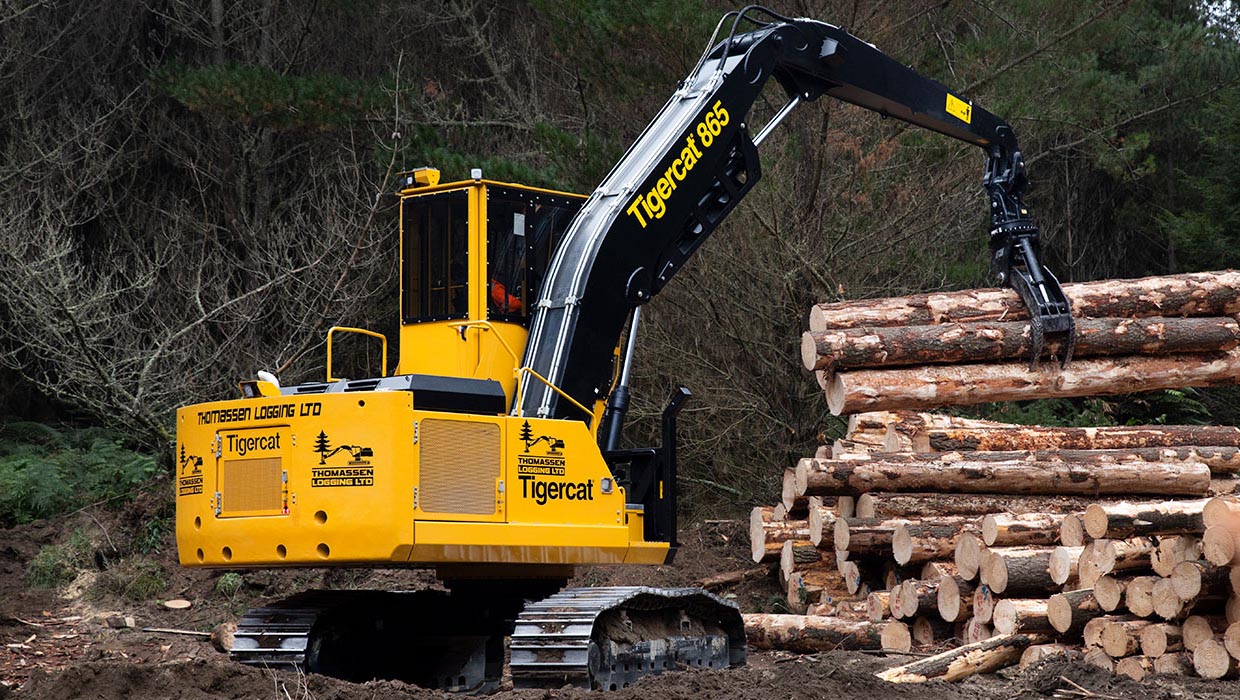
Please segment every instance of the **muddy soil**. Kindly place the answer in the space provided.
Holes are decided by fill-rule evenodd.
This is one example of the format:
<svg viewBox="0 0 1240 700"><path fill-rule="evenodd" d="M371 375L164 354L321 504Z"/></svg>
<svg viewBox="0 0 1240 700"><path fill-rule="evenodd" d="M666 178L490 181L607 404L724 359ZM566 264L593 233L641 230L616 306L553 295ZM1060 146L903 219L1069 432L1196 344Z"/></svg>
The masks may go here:
<svg viewBox="0 0 1240 700"><path fill-rule="evenodd" d="M133 533L150 532L149 523L167 512L167 501L159 490L138 494L122 507L100 508L0 532L0 699L57 700L72 698L154 700L158 698L205 700L253 698L292 700L383 700L399 698L445 698L445 694L391 681L354 684L320 676L258 670L233 664L202 636L150 629L203 633L249 608L309 588L413 588L438 585L426 571L350 570L241 572L240 587L220 585L227 572L183 569L177 565L171 532L139 554L132 551ZM633 687L606 694L610 698L717 698L721 700L776 700L810 698L865 700L884 698L987 700L1028 700L1053 697L1111 699L1234 698L1240 696L1240 682L1212 682L1183 678L1155 678L1141 684L1080 664L1049 663L1025 672L1008 671L955 684L889 685L873 674L912 658L845 651L801 656L776 652L752 654L746 667L721 671L686 672L647 678ZM751 568L746 522L713 521L684 527L681 549L673 565L654 567L588 567L581 570L572 585L693 585L714 574ZM156 594L138 601L98 583L115 572L87 565L72 584L55 589L31 587L25 575L29 564L43 546L66 542L75 531L87 535L98 551L96 563L115 568L139 557L158 566L163 586ZM750 611L776 612L781 595L773 579L758 579L718 591ZM578 689L503 691L491 697L503 700L600 697ZM174 597L191 601L189 610L171 610L163 604ZM134 627L112 627L127 618L133 618Z"/></svg>

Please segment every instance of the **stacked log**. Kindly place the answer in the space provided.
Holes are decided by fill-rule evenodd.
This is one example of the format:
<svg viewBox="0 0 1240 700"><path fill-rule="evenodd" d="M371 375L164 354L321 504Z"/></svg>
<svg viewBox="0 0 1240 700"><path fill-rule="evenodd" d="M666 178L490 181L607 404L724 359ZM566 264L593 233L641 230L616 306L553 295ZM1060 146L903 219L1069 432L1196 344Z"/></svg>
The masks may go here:
<svg viewBox="0 0 1240 700"><path fill-rule="evenodd" d="M1233 574L1232 560L1240 560L1240 498L1208 497L1210 475L1236 469L1239 444L1193 445L1193 435L1224 443L1240 443L1240 431L1167 426L1145 429L1048 429L989 423L951 425L953 420L899 411L861 415L852 422L864 435L846 435L831 458L824 449L793 470L799 509L757 508L750 517L755 562L771 562L788 588L790 610L828 616L832 621L781 622L785 629L851 629L850 636L824 632L824 639L842 639L840 648L874 648L891 652L930 651L1017 637L1055 646L1028 654L1070 653L1138 679L1156 671L1231 675L1240 653L1240 573ZM1029 490L1001 478L1009 462L1039 476L1038 495L1012 496ZM928 435L939 445L952 438L952 453L918 452ZM1025 653L995 642L1007 664ZM906 450L885 452L897 432ZM1047 440L1048 450L1025 438L1030 435ZM1001 485L978 489L977 481ZM1219 660L1219 648L1232 660Z"/></svg>
<svg viewBox="0 0 1240 700"><path fill-rule="evenodd" d="M1075 361L1060 365L1068 350L1052 340L1041 349L1043 356L1033 359L1032 332L1024 305L1012 290L983 290L825 304L811 308L810 329L802 338L802 363L816 374L835 415L868 411L932 408L985 402L1115 394L1162 389L1233 384L1240 373L1240 327L1232 316L1240 310L1240 272L1230 271L1128 280L1114 280L1064 285L1076 319Z"/></svg>

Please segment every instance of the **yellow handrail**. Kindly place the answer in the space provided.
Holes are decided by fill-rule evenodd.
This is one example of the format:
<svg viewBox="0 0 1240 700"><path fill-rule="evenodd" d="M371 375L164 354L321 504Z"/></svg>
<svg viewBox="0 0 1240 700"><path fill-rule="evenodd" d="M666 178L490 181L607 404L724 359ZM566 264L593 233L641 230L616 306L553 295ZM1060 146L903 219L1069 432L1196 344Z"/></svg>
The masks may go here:
<svg viewBox="0 0 1240 700"><path fill-rule="evenodd" d="M360 334L372 337L379 338L382 342L382 355L380 376L385 378L387 363L387 340L385 335L364 329L349 327L334 326L327 332L327 349L326 366L327 382L334 382L340 379L333 376L332 367L332 353L333 334L337 331Z"/></svg>
<svg viewBox="0 0 1240 700"><path fill-rule="evenodd" d="M527 373L533 376L587 415L592 420L594 416L592 411L538 373L526 365L516 370L517 386L517 396L520 396L520 386L522 373ZM519 407L517 416L521 416Z"/></svg>
<svg viewBox="0 0 1240 700"><path fill-rule="evenodd" d="M497 331L492 323L486 320L478 320L474 321L467 321L447 324L450 327L464 329L464 328L477 327L483 330L491 331L495 331L495 337L512 358L514 362L514 365L519 363L520 359L512 348L504 339L502 334Z"/></svg>

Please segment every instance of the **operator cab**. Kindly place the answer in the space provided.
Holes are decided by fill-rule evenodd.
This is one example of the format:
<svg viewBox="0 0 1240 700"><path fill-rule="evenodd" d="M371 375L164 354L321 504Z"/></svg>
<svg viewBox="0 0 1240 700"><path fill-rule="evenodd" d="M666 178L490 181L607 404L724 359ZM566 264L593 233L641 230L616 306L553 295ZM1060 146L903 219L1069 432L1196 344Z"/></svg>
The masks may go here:
<svg viewBox="0 0 1240 700"><path fill-rule="evenodd" d="M493 380L501 384L510 403L515 385L513 373L523 354L529 322L551 256L586 198L579 195L482 179L480 170L473 171L473 180L440 184L438 171L424 167L402 176L400 220L401 226L401 351L396 373Z"/></svg>

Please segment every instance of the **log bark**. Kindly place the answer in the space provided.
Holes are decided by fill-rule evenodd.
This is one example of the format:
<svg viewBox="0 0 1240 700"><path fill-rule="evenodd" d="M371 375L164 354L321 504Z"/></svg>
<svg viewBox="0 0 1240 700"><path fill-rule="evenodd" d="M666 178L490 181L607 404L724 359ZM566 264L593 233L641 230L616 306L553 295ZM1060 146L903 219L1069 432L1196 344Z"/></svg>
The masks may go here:
<svg viewBox="0 0 1240 700"><path fill-rule="evenodd" d="M1057 584L1050 576L1049 565L1054 548L1050 547L1003 547L988 549L983 555L980 572L981 582L989 587L992 592L1009 596L1021 596L1036 593L1042 593L1060 588L1061 584Z"/></svg>
<svg viewBox="0 0 1240 700"><path fill-rule="evenodd" d="M804 496L799 496L797 492L797 482L796 480L797 472L795 468L789 468L784 471L782 479L781 498L781 503L784 507L786 512L792 512L800 508L805 508L807 504L807 498Z"/></svg>
<svg viewBox="0 0 1240 700"><path fill-rule="evenodd" d="M782 546L779 567L781 581L786 583L791 574L799 570L815 568L828 568L833 570L837 567L833 554L824 555L824 553L807 540L786 540Z"/></svg>
<svg viewBox="0 0 1240 700"><path fill-rule="evenodd" d="M834 524L837 518L836 510L832 507L820 506L809 508L807 514L807 522L809 533L808 539L816 546L821 546L824 538L824 532L833 534ZM828 540L828 547L831 541Z"/></svg>
<svg viewBox="0 0 1240 700"><path fill-rule="evenodd" d="M697 583L700 587L710 591L741 583L745 581L763 578L772 574L772 566L759 566L747 569L734 571L711 576L700 580Z"/></svg>
<svg viewBox="0 0 1240 700"><path fill-rule="evenodd" d="M836 551L848 551L850 555L869 556L890 556L892 549L892 539L897 525L910 522L906 520L888 520L849 518L840 518L835 521L833 528L833 544Z"/></svg>
<svg viewBox="0 0 1240 700"><path fill-rule="evenodd" d="M996 603L992 618L992 625L999 634L1011 634L1019 631L1028 632L1050 632L1052 628L1047 618L1048 601L1044 599L1033 599L1005 598Z"/></svg>
<svg viewBox="0 0 1240 700"><path fill-rule="evenodd" d="M1156 549L1152 552L1150 563L1154 572L1160 576L1167 577L1171 575L1178 564L1185 561L1195 561L1201 559L1201 541L1198 537L1191 535L1180 535L1176 536L1159 536Z"/></svg>
<svg viewBox="0 0 1240 700"><path fill-rule="evenodd" d="M1214 639L1209 639L1201 641L1193 651L1193 667L1199 677L1210 679L1234 678L1238 675L1237 660L1229 654L1222 643Z"/></svg>
<svg viewBox="0 0 1240 700"><path fill-rule="evenodd" d="M844 620L834 617L770 614L743 614L748 643L758 649L776 649L804 653L810 653L840 649L867 649L876 650L881 648L879 626L865 621Z"/></svg>
<svg viewBox="0 0 1240 700"><path fill-rule="evenodd" d="M1104 613L1090 589L1079 590L1053 594L1047 602L1047 620L1049 625L1061 634L1075 634L1083 630L1089 621L1102 616Z"/></svg>
<svg viewBox="0 0 1240 700"><path fill-rule="evenodd" d="M973 518L960 518L942 517L920 522L908 522L897 525L892 536L892 555L897 564L906 565L944 559L954 554L957 542L962 532L976 533L977 529Z"/></svg>
<svg viewBox="0 0 1240 700"><path fill-rule="evenodd" d="M931 364L1027 360L1033 351L1030 323L1020 321L995 321L926 325L909 325L839 329L806 332L802 335L801 352L804 367L810 371L820 370L829 372L866 367L888 367ZM1155 355L1229 350L1240 343L1240 326L1233 319L1224 317L1186 318L1149 317L1137 319L1112 318L1081 318L1076 321L1074 357L1122 355ZM1043 349L1043 357L1061 356L1064 350L1060 342L1047 342Z"/></svg>
<svg viewBox="0 0 1240 700"><path fill-rule="evenodd" d="M959 576L953 576L940 579L936 597L937 608L942 619L951 622L963 622L972 615L973 594L975 585Z"/></svg>
<svg viewBox="0 0 1240 700"><path fill-rule="evenodd" d="M1144 535L1185 534L1199 533L1204 530L1203 511L1208 499L1130 503L1124 502L1109 505L1093 504L1086 508L1083 519L1086 533L1096 539L1110 538L1115 539Z"/></svg>
<svg viewBox="0 0 1240 700"><path fill-rule="evenodd" d="M1113 279L1063 285L1065 296L1069 299L1074 315L1084 318L1141 318L1153 316L1175 317L1231 316L1240 311L1240 272L1224 271L1128 279ZM1028 319L1028 312L1016 293L1009 289L987 288L818 304L810 308L809 325L812 332L833 328L881 327L993 321L998 320L1019 321Z"/></svg>
<svg viewBox="0 0 1240 700"><path fill-rule="evenodd" d="M1123 571L1140 568L1148 568L1150 564L1150 557L1156 546L1154 540L1145 536L1120 540L1096 540L1084 549L1078 564L1078 577L1083 586L1092 586L1100 575L1117 571Z"/></svg>
<svg viewBox="0 0 1240 700"><path fill-rule="evenodd" d="M928 450L939 452L967 451L1056 450L1082 450L1209 446L1240 447L1240 428L1229 426L1197 426L1171 425L1165 426L1045 427L1041 426L1016 426L1004 428L928 428L917 434L924 437L921 442ZM919 445L918 439L913 439L914 448Z"/></svg>
<svg viewBox="0 0 1240 700"><path fill-rule="evenodd" d="M1075 360L1066 367L1048 361L1031 370L1025 363L975 364L837 372L826 387L827 405L834 415L886 408L932 408L951 405L966 405L987 402L1122 394L1166 389L1232 385L1240 371L1240 348L1216 353L1185 353L1152 357L1132 356Z"/></svg>
<svg viewBox="0 0 1240 700"><path fill-rule="evenodd" d="M778 561L784 542L790 540L808 540L810 532L807 521L801 520L780 520L774 518L775 509L770 507L756 507L750 511L749 534L751 542L751 553L755 563L768 563Z"/></svg>
<svg viewBox="0 0 1240 700"><path fill-rule="evenodd" d="M1224 618L1217 616L1192 615L1185 619L1181 624L1182 643L1185 650L1190 652L1195 650L1203 640L1213 639L1218 635L1223 634L1228 627L1228 623Z"/></svg>
<svg viewBox="0 0 1240 700"><path fill-rule="evenodd" d="M910 651L912 647L912 639L911 630L908 624L898 621L891 621L883 624L881 636L881 646L883 650L904 653Z"/></svg>
<svg viewBox="0 0 1240 700"><path fill-rule="evenodd" d="M1048 574L1054 583L1063 586L1071 580L1077 578L1079 560L1084 550L1083 546L1061 546L1053 549L1047 568Z"/></svg>
<svg viewBox="0 0 1240 700"><path fill-rule="evenodd" d="M857 517L902 518L919 517L927 513L933 513L938 516L971 516L979 518L988 514L1005 512L1017 515L1029 513L1081 511L1095 499L1089 498L1062 496L1042 496L979 494L895 493L867 492L857 497L856 512Z"/></svg>
<svg viewBox="0 0 1240 700"><path fill-rule="evenodd" d="M1154 613L1157 617L1167 620L1178 619L1185 608L1184 603L1175 592L1173 582L1168 578L1159 578L1155 582L1151 593L1152 597Z"/></svg>
<svg viewBox="0 0 1240 700"><path fill-rule="evenodd" d="M991 547L1022 546L1037 545L1041 546L1057 544L1059 536L1059 527L1065 515L1042 512L1018 514L1004 512L990 514L983 517L981 526L983 543Z"/></svg>
<svg viewBox="0 0 1240 700"><path fill-rule="evenodd" d="M1183 561L1176 566L1169 578L1176 596L1183 601L1190 601L1206 594L1225 594L1229 587L1230 567L1220 567L1207 562L1199 561Z"/></svg>
<svg viewBox="0 0 1240 700"><path fill-rule="evenodd" d="M1154 623L1141 630L1140 639L1141 654L1153 658L1183 650L1181 629L1179 625L1168 623Z"/></svg>
<svg viewBox="0 0 1240 700"><path fill-rule="evenodd" d="M1201 495L1209 488L1210 477L1208 467L1199 463L1167 464L1135 462L1080 465L1062 462L907 461L895 462L872 461L861 462L802 459L796 467L796 487L800 495L818 496L875 491L901 492L920 491L975 493L995 493L1012 492L1081 495L1124 494Z"/></svg>
<svg viewBox="0 0 1240 700"><path fill-rule="evenodd" d="M901 584L899 591L901 600L900 607L905 618L913 618L931 615L938 617L937 610L937 597L939 582L935 582L916 580L909 580Z"/></svg>
<svg viewBox="0 0 1240 700"><path fill-rule="evenodd" d="M1044 635L1020 633L993 637L984 641L966 645L876 674L880 679L895 683L924 682L933 678L949 681L957 681L975 674L995 671L1017 662L1025 649L1032 645L1045 643L1050 640Z"/></svg>

